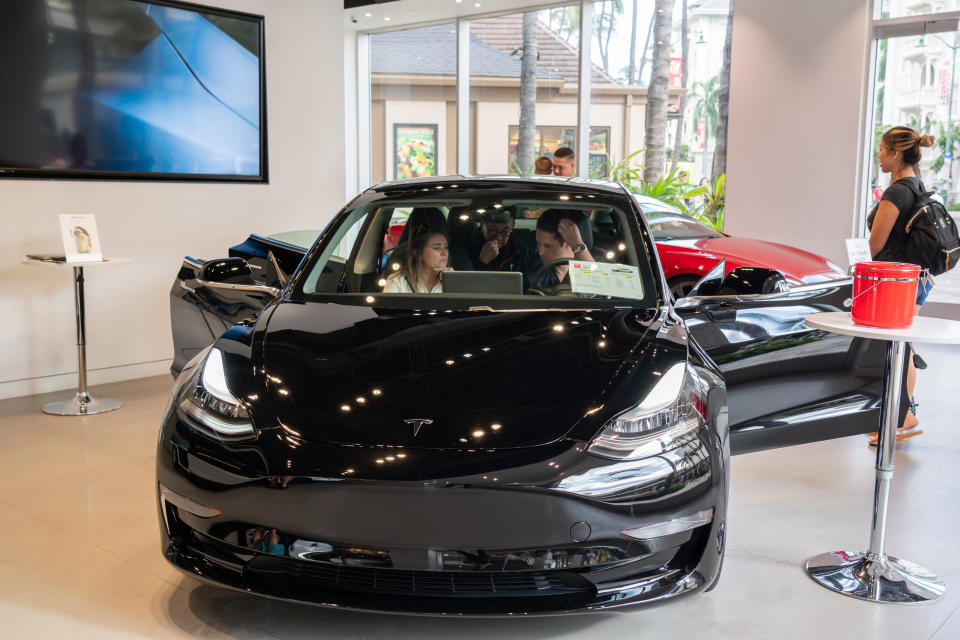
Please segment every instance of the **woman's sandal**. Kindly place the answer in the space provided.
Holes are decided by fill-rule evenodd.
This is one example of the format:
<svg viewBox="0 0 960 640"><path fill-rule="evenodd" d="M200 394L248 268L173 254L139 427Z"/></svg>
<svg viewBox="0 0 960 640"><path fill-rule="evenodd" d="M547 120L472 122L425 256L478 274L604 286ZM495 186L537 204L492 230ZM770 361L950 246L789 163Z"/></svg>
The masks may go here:
<svg viewBox="0 0 960 640"><path fill-rule="evenodd" d="M920 434L924 433L923 430L917 429L915 426L910 428L898 428L896 434L896 440L899 442ZM878 432L871 433L868 442L869 446L878 446L879 436Z"/></svg>

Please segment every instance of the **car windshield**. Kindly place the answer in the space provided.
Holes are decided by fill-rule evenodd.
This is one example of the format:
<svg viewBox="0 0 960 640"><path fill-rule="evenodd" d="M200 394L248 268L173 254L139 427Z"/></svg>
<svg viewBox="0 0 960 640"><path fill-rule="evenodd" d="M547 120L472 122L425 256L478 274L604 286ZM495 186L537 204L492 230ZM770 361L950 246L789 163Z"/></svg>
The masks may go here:
<svg viewBox="0 0 960 640"><path fill-rule="evenodd" d="M653 205L644 201L637 201L649 226L655 242L675 240L702 239L724 237L721 233L701 223L691 216L682 213L678 210L661 205Z"/></svg>
<svg viewBox="0 0 960 640"><path fill-rule="evenodd" d="M292 298L387 308L422 309L487 307L494 309L640 307L655 306L657 297L647 245L637 240L640 229L628 199L620 194L561 184L538 185L534 188L501 188L487 183L479 185L439 185L387 189L365 193L337 217L311 250L296 277Z"/></svg>

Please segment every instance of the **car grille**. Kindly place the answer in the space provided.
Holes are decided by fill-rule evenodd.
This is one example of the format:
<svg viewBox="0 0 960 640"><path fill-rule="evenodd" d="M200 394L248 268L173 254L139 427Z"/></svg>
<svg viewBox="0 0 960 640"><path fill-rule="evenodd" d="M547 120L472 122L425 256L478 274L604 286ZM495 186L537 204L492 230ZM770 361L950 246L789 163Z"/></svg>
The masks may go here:
<svg viewBox="0 0 960 640"><path fill-rule="evenodd" d="M592 591L592 583L572 572L459 572L419 571L345 566L292 560L284 558L259 555L246 564L244 575L248 577L280 577L305 581L313 586L397 595L426 595L471 597L506 597L586 593Z"/></svg>

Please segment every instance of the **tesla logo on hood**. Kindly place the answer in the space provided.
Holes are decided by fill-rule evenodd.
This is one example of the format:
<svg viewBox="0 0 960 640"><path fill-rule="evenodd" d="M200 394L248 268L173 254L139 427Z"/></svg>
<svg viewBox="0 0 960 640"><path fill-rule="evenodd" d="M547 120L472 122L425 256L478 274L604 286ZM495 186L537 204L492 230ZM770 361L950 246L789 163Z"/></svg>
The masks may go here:
<svg viewBox="0 0 960 640"><path fill-rule="evenodd" d="M405 419L403 423L409 424L413 426L413 433L414 437L416 437L421 427L426 424L427 425L432 424L433 420L431 419L421 419Z"/></svg>

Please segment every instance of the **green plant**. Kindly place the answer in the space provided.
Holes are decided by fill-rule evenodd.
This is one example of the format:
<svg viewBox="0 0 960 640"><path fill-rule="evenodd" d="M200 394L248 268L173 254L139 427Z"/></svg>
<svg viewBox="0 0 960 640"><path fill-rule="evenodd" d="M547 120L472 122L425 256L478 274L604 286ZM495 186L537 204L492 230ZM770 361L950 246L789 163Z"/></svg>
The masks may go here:
<svg viewBox="0 0 960 640"><path fill-rule="evenodd" d="M657 199L672 205L686 213L691 213L695 208L689 203L694 198L704 196L709 190L704 186L694 186L689 184L686 172L677 167L654 183L642 183L637 192L643 195Z"/></svg>
<svg viewBox="0 0 960 640"><path fill-rule="evenodd" d="M685 143L681 144L677 160L681 162L692 162L693 158L690 152L689 145ZM672 161L674 152L673 148L666 148L666 157L667 161Z"/></svg>
<svg viewBox="0 0 960 640"><path fill-rule="evenodd" d="M641 183L643 175L644 165L639 162L646 149L645 147L631 153L620 161L612 164L609 171L609 180L622 183L627 188L632 191L638 191L633 185Z"/></svg>
<svg viewBox="0 0 960 640"><path fill-rule="evenodd" d="M939 123L939 135L937 135L935 143L935 148L939 153L938 157L934 159L931 165L931 171L938 173L943 167L945 163L945 152L950 150L952 158L956 158L958 151L960 151L960 123L955 122L951 122L950 127L950 149L946 149L947 143L947 135L946 128L943 123Z"/></svg>
<svg viewBox="0 0 960 640"><path fill-rule="evenodd" d="M721 174L715 178L712 184L702 187L704 190L704 198L701 210L691 213L702 222L718 231L722 231L724 226L725 218L725 174Z"/></svg>
<svg viewBox="0 0 960 640"><path fill-rule="evenodd" d="M676 207L685 213L718 230L723 230L723 205L725 190L725 175L719 176L712 185L696 186L689 183L689 176L678 167L652 184L643 181L644 166L639 162L646 149L642 148L613 164L608 180L619 182L630 191L655 198ZM696 204L696 200L703 198L703 204Z"/></svg>

